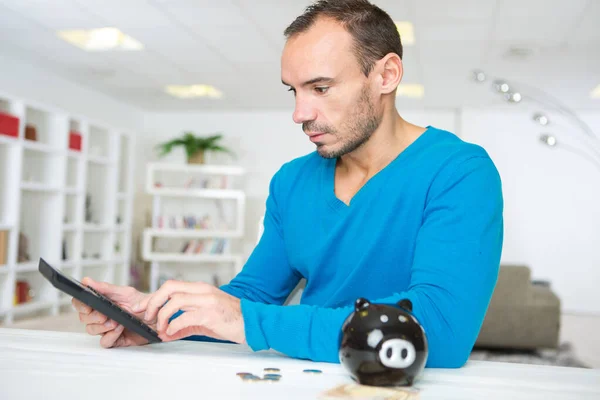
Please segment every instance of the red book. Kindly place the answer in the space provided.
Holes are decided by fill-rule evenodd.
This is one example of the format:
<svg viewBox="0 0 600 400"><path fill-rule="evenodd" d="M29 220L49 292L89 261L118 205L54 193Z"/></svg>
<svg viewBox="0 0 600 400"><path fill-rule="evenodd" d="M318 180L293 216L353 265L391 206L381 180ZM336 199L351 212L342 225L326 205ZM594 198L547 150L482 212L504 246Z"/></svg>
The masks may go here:
<svg viewBox="0 0 600 400"><path fill-rule="evenodd" d="M2 134L14 137L18 137L19 125L19 118L9 114L0 111L0 134Z"/></svg>
<svg viewBox="0 0 600 400"><path fill-rule="evenodd" d="M18 280L16 290L17 304L20 304L25 303L31 300L31 298L29 294L30 290L30 286L29 285L26 281L22 281Z"/></svg>
<svg viewBox="0 0 600 400"><path fill-rule="evenodd" d="M82 136L79 132L73 131L71 131L69 135L69 149L79 151L81 151L82 143Z"/></svg>

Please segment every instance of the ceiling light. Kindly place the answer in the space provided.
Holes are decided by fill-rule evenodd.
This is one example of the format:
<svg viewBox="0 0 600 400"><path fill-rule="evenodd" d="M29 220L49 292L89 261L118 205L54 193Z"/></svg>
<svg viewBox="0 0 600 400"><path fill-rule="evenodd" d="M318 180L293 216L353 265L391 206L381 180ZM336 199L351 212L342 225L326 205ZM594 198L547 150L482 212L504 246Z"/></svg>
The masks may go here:
<svg viewBox="0 0 600 400"><path fill-rule="evenodd" d="M487 78L485 72L480 70L477 70L473 71L473 77L476 82L484 82Z"/></svg>
<svg viewBox="0 0 600 400"><path fill-rule="evenodd" d="M600 84L591 92L590 97L593 98L600 98Z"/></svg>
<svg viewBox="0 0 600 400"><path fill-rule="evenodd" d="M502 80L495 80L493 83L493 85L496 90L497 91L501 93L508 93L510 89L508 83Z"/></svg>
<svg viewBox="0 0 600 400"><path fill-rule="evenodd" d="M194 85L170 85L166 87L166 92L176 97L183 98L208 97L211 98L221 98L223 95L221 91L212 86L208 85L200 84Z"/></svg>
<svg viewBox="0 0 600 400"><path fill-rule="evenodd" d="M518 103L522 100L522 96L520 93L516 92L509 92L504 94L505 98L508 102L514 103Z"/></svg>
<svg viewBox="0 0 600 400"><path fill-rule="evenodd" d="M424 95L424 86L420 84L401 84L397 88L396 96L399 97L422 98Z"/></svg>
<svg viewBox="0 0 600 400"><path fill-rule="evenodd" d="M539 124L543 126L545 126L549 124L549 119L545 114L541 113L535 113L533 116L533 120Z"/></svg>
<svg viewBox="0 0 600 400"><path fill-rule="evenodd" d="M131 37L122 33L118 28L103 28L87 30L73 30L59 31L57 34L60 38L86 51L97 51L120 50L126 51L139 50L143 49L143 45L138 41Z"/></svg>
<svg viewBox="0 0 600 400"><path fill-rule="evenodd" d="M410 45L414 45L415 41L414 31L413 24L407 21L395 21L396 27L400 35L402 46Z"/></svg>
<svg viewBox="0 0 600 400"><path fill-rule="evenodd" d="M555 137L553 135L547 134L544 134L540 135L540 141L548 146L553 147L557 145L557 141Z"/></svg>

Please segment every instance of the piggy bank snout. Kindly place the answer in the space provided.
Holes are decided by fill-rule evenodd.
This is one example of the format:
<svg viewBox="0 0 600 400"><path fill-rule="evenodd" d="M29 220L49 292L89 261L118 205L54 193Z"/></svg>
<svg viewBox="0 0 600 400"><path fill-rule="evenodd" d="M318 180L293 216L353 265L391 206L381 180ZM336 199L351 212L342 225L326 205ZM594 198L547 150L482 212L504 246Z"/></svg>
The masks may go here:
<svg viewBox="0 0 600 400"><path fill-rule="evenodd" d="M379 353L379 357L381 362L385 367L401 369L410 367L415 362L416 356L416 349L412 343L403 339L391 339L382 343Z"/></svg>

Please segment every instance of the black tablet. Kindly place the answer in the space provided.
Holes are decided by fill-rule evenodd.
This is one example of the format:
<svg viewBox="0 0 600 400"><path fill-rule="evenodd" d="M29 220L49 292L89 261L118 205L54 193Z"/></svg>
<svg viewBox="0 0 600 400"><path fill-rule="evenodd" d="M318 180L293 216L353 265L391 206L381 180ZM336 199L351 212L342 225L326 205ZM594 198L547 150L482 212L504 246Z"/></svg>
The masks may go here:
<svg viewBox="0 0 600 400"><path fill-rule="evenodd" d="M85 286L78 281L62 273L51 266L40 257L39 266L39 271L54 287L71 296L101 313L132 331L147 339L151 343L161 342L162 341L156 332L139 318L123 309L106 297L92 288Z"/></svg>

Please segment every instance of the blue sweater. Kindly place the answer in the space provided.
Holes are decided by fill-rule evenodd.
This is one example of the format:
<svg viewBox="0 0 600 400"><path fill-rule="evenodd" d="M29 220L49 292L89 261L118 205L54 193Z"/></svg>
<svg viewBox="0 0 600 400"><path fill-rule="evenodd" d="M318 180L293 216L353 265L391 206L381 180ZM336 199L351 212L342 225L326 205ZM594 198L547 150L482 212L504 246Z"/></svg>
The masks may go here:
<svg viewBox="0 0 600 400"><path fill-rule="evenodd" d="M463 141L451 133L428 126L428 130L363 186L347 205L335 197L334 189L335 160L322 158L315 152L287 163L273 176L267 201L263 235L240 274L220 289L240 298L247 343L254 350L272 349L293 357L328 362L339 362L338 349L342 323L353 310L353 302L361 296L375 303L394 303L405 297L412 301L414 313L425 329L429 345L428 367L460 367L465 363L477 337L497 279L503 239L503 202L500 177L488 154L480 147ZM301 277L307 280L300 305L282 305Z"/></svg>

